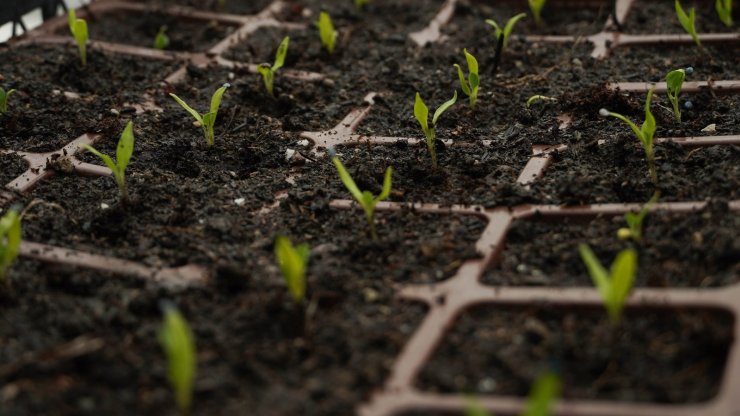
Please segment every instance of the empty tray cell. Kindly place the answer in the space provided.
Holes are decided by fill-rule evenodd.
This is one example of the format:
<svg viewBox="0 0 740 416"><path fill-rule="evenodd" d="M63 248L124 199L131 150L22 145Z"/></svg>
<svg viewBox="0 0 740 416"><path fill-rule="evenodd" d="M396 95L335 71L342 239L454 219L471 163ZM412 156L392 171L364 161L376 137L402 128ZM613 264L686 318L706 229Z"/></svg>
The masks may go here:
<svg viewBox="0 0 740 416"><path fill-rule="evenodd" d="M714 397L720 387L728 351L733 339L733 320L727 312L707 310L630 310L623 318L623 325L617 330L613 329L604 310L533 307L525 309L508 309L480 305L464 313L449 331L420 375L419 387L425 391L496 396L526 396L538 375L548 367L558 368L562 382L562 398L571 399L617 400L623 402L684 403L704 402Z"/></svg>
<svg viewBox="0 0 740 416"><path fill-rule="evenodd" d="M22 174L28 169L28 165L22 157L12 154L4 154L0 153L0 187L3 187L15 179Z"/></svg>

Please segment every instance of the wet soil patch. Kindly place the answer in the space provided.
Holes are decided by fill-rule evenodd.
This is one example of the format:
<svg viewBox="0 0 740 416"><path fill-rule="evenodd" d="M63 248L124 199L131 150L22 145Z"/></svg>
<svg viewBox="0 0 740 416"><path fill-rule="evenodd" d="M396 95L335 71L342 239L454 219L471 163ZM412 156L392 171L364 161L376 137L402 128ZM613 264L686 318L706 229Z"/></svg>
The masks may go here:
<svg viewBox="0 0 740 416"><path fill-rule="evenodd" d="M707 401L717 394L729 345L732 341L732 317L722 312L677 310L628 312L624 317L624 325L614 332L603 310L566 311L544 307L533 307L522 310L487 307L477 307L461 316L420 376L419 386L423 391L454 392L471 392L478 394L526 396L537 375L549 365L558 368L562 382L562 397L566 399L594 399L633 402L690 403Z"/></svg>
<svg viewBox="0 0 740 416"><path fill-rule="evenodd" d="M4 186L22 174L27 170L28 166L24 159L19 156L11 154L0 154L0 186Z"/></svg>

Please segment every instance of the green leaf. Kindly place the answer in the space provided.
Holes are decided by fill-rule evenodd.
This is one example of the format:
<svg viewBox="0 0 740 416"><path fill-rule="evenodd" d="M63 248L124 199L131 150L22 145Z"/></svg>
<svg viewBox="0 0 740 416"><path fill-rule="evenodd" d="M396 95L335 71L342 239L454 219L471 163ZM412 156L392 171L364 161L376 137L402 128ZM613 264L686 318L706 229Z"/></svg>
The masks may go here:
<svg viewBox="0 0 740 416"><path fill-rule="evenodd" d="M289 44L289 38L287 35L282 41L279 46L276 52L275 61L271 69L274 72L283 67L287 53L288 48Z"/></svg>
<svg viewBox="0 0 740 416"><path fill-rule="evenodd" d="M125 171L126 167L127 167L133 152L134 145L133 122L129 121L122 134L117 145L116 162L118 167L121 172Z"/></svg>
<svg viewBox="0 0 740 416"><path fill-rule="evenodd" d="M212 97L210 107L210 113L213 113L213 118L214 122L221 104L223 96L225 92L230 86L230 84L226 83L216 90Z"/></svg>
<svg viewBox="0 0 740 416"><path fill-rule="evenodd" d="M7 91L1 87L0 88L0 114L2 114L7 113L8 109L8 100L11 94L12 94L17 90L13 89Z"/></svg>
<svg viewBox="0 0 740 416"><path fill-rule="evenodd" d="M603 300L606 300L610 298L610 286L609 275L607 271L600 263L588 245L581 243L579 246L579 251L582 259L586 266L594 284L597 288Z"/></svg>
<svg viewBox="0 0 740 416"><path fill-rule="evenodd" d="M327 50L329 54L333 54L335 48L335 44L336 38L338 34L334 28L330 15L327 12L323 11L320 14L319 19L317 23L319 30L320 38L323 45Z"/></svg>
<svg viewBox="0 0 740 416"><path fill-rule="evenodd" d="M496 40L500 37L503 32L503 30L494 19L488 19L484 21L486 23L494 28L494 33Z"/></svg>
<svg viewBox="0 0 740 416"><path fill-rule="evenodd" d="M420 124L425 133L428 131L428 116L429 112L428 108L420 96L419 92L416 93L414 108L414 115L417 120Z"/></svg>
<svg viewBox="0 0 740 416"><path fill-rule="evenodd" d="M154 40L153 45L155 49L163 50L167 48L170 43L170 39L166 34L167 26L161 26Z"/></svg>
<svg viewBox="0 0 740 416"><path fill-rule="evenodd" d="M718 15L721 21L728 27L733 26L732 11L732 0L716 0L715 4L715 8Z"/></svg>
<svg viewBox="0 0 740 416"><path fill-rule="evenodd" d="M645 121L641 127L641 131L642 135L641 140L644 147L652 152L653 142L653 137L656 130L656 121L650 109L651 101L652 96L654 92L654 86L649 91L647 97L645 107Z"/></svg>
<svg viewBox="0 0 740 416"><path fill-rule="evenodd" d="M695 8L691 7L688 16L682 7L679 0L675 0L674 4L678 19L680 23L686 32L690 35L697 45L701 48L701 44L698 36L696 31L695 22L696 15Z"/></svg>
<svg viewBox="0 0 740 416"><path fill-rule="evenodd" d="M82 19L77 19L74 23L74 29L73 34L76 41L79 45L87 43L88 37L88 29L86 21Z"/></svg>
<svg viewBox="0 0 740 416"><path fill-rule="evenodd" d="M479 71L478 63L476 59L472 54L468 53L466 49L463 49L464 55L465 55L468 67L468 70L470 74L475 74L477 75Z"/></svg>
<svg viewBox="0 0 740 416"><path fill-rule="evenodd" d="M437 108L432 119L432 126L436 126L438 118L457 101L457 93L458 92L454 91L453 97L449 100L441 105L441 106Z"/></svg>
<svg viewBox="0 0 740 416"><path fill-rule="evenodd" d="M0 282L5 280L7 271L18 255L20 248L22 234L21 229L21 222L20 215L13 209L9 209L0 219Z"/></svg>
<svg viewBox="0 0 740 416"><path fill-rule="evenodd" d="M550 371L541 375L535 382L530 392L527 402L526 408L522 416L549 416L553 405L560 393L561 385L560 379L556 373Z"/></svg>
<svg viewBox="0 0 740 416"><path fill-rule="evenodd" d="M392 184L392 168L390 166L386 169L382 189L380 194L375 200L375 202L383 201L389 197L391 192Z"/></svg>
<svg viewBox="0 0 740 416"><path fill-rule="evenodd" d="M468 87L468 83L465 79L465 77L461 68L457 63L453 65L457 70L460 84L463 91L466 95L470 96L472 92L469 86Z"/></svg>
<svg viewBox="0 0 740 416"><path fill-rule="evenodd" d="M541 11L544 6L546 2L546 0L528 0L529 5L535 19L535 23L539 26L541 22Z"/></svg>
<svg viewBox="0 0 740 416"><path fill-rule="evenodd" d="M480 84L480 82L478 74L472 73L469 74L469 78L468 80L473 91L472 90L473 95L477 95L478 88Z"/></svg>
<svg viewBox="0 0 740 416"><path fill-rule="evenodd" d="M199 113L192 108L177 96L177 95L170 93L169 95L182 107L194 117L196 121L200 123L202 125L204 124L203 119Z"/></svg>
<svg viewBox="0 0 740 416"><path fill-rule="evenodd" d="M526 17L526 13L521 13L514 16L508 20L503 30L504 35L505 39L504 47L508 46L508 40L512 32L514 27L518 21Z"/></svg>
<svg viewBox="0 0 740 416"><path fill-rule="evenodd" d="M363 198L362 193L338 157L332 157L332 161L335 166L337 170L341 180L347 189L356 200L361 204L363 203Z"/></svg>
<svg viewBox="0 0 740 416"><path fill-rule="evenodd" d="M69 7L67 17L67 21L70 32L73 36L74 38L74 34L75 28L74 30L76 19L77 21L75 9Z"/></svg>
<svg viewBox="0 0 740 416"><path fill-rule="evenodd" d="M615 325L619 323L621 316L624 304L634 283L637 269L637 255L635 250L630 248L622 251L618 254L611 268L611 308L610 313L612 321Z"/></svg>
<svg viewBox="0 0 740 416"><path fill-rule="evenodd" d="M187 322L178 310L173 306L169 306L164 309L164 321L158 333L158 337L167 357L168 363L168 377L175 394L177 406L181 415L189 414L192 401L192 394L197 364L196 346L192 332Z"/></svg>
<svg viewBox="0 0 740 416"><path fill-rule="evenodd" d="M306 285L305 278L307 261L309 256L310 250L307 244L301 244L296 248L286 236L278 236L275 243L275 256L291 295L296 302L300 302L305 298Z"/></svg>
<svg viewBox="0 0 740 416"><path fill-rule="evenodd" d="M110 170L115 174L116 174L119 169L117 165L109 156L102 153L97 150L88 144L83 143L78 146L83 148L101 159Z"/></svg>
<svg viewBox="0 0 740 416"><path fill-rule="evenodd" d="M685 79L685 69L677 69L669 72L666 77L666 82L668 91L666 92L670 95L677 98L681 91L683 83Z"/></svg>
<svg viewBox="0 0 740 416"><path fill-rule="evenodd" d="M274 78L274 74L272 69L268 65L264 64L258 64L257 69L258 73L262 76L264 84L269 94L274 97L273 86Z"/></svg>

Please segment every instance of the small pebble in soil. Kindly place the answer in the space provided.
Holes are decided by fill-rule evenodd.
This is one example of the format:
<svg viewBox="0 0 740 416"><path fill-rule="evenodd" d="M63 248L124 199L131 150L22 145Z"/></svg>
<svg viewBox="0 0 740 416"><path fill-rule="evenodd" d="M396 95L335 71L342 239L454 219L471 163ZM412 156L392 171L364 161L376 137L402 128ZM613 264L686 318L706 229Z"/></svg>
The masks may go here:
<svg viewBox="0 0 740 416"><path fill-rule="evenodd" d="M684 104L684 108L687 109L691 109L693 108L693 104L692 101L686 101Z"/></svg>

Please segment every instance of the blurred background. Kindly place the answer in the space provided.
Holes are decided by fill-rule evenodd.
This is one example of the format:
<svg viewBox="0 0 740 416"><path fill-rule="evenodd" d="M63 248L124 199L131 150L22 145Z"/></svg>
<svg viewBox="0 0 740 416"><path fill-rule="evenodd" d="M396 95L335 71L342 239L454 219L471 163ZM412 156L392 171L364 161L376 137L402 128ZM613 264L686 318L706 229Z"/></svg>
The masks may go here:
<svg viewBox="0 0 740 416"><path fill-rule="evenodd" d="M41 10L37 9L23 16L22 20L29 31L41 24L43 22ZM3 42L10 38L12 34L12 22L4 25L0 26L0 42ZM92 0L64 0L68 7L76 8L88 3ZM57 13L62 13L62 9L60 8Z"/></svg>

